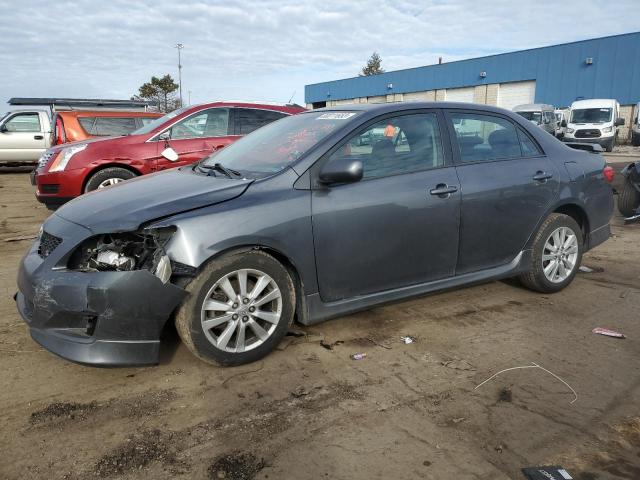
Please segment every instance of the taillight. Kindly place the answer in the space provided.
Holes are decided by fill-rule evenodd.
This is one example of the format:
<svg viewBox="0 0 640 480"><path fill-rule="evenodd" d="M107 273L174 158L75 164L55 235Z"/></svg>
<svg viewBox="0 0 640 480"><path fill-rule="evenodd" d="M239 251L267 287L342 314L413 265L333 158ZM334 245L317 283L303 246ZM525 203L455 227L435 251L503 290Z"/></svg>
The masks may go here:
<svg viewBox="0 0 640 480"><path fill-rule="evenodd" d="M605 166L603 170L603 175L606 181L610 183L612 183L613 182L615 173L613 168L609 166Z"/></svg>
<svg viewBox="0 0 640 480"><path fill-rule="evenodd" d="M56 145L65 143L66 141L66 137L64 131L64 126L60 117L57 117L55 124L55 131L56 135L55 142Z"/></svg>

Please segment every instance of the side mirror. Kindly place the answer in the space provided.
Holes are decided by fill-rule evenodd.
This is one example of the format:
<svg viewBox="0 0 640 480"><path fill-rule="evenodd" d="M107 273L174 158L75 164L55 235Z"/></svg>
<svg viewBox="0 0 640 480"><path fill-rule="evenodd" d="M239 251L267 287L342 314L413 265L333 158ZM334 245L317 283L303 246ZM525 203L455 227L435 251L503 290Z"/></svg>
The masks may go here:
<svg viewBox="0 0 640 480"><path fill-rule="evenodd" d="M7 124L2 124L4 125L0 126L0 131L1 133L5 133L9 131L6 125Z"/></svg>
<svg viewBox="0 0 640 480"><path fill-rule="evenodd" d="M170 131L168 130L166 131L161 133L157 138L158 140L162 140L166 142L168 142L170 139Z"/></svg>
<svg viewBox="0 0 640 480"><path fill-rule="evenodd" d="M615 122L614 125L617 126L621 126L625 125L625 119L621 117L618 117Z"/></svg>
<svg viewBox="0 0 640 480"><path fill-rule="evenodd" d="M319 181L323 184L327 185L331 184L348 183L354 183L360 181L363 176L363 166L362 161L345 158L347 159L337 159L326 164L319 173Z"/></svg>
<svg viewBox="0 0 640 480"><path fill-rule="evenodd" d="M567 123L566 120L562 120L561 123L561 127L567 127Z"/></svg>
<svg viewBox="0 0 640 480"><path fill-rule="evenodd" d="M178 154L171 147L167 147L169 148L165 148L161 153L161 156L172 162L174 162L178 160Z"/></svg>

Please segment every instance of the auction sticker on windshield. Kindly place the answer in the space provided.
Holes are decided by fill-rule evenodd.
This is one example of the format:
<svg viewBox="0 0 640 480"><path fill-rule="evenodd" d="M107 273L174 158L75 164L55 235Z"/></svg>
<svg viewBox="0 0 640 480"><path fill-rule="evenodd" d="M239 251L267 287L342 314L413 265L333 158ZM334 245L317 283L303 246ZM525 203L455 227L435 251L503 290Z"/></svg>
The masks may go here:
<svg viewBox="0 0 640 480"><path fill-rule="evenodd" d="M327 113L323 114L318 117L317 116L317 120L344 120L349 118L355 115L355 113L351 112L333 112L331 113Z"/></svg>

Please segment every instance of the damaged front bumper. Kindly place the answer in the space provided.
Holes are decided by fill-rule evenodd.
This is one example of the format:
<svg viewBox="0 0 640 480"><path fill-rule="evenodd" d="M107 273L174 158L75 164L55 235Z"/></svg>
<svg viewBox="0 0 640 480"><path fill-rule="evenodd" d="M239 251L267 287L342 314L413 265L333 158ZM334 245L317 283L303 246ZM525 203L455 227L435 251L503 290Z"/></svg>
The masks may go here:
<svg viewBox="0 0 640 480"><path fill-rule="evenodd" d="M40 250L40 240L36 241L22 261L19 269L16 301L19 312L29 327L32 338L49 351L74 362L100 366L122 366L154 364L159 362L160 335L165 324L186 294L184 290L170 283L165 284L148 270L85 272L68 270L63 265L71 250L92 234L90 230L53 215L45 224L45 231L62 241L43 258Z"/></svg>

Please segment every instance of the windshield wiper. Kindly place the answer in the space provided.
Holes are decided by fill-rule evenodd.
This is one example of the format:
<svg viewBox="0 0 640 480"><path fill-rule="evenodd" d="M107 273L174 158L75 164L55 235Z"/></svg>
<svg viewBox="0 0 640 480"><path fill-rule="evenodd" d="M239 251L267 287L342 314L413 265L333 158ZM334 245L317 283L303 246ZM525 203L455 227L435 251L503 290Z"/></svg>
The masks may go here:
<svg viewBox="0 0 640 480"><path fill-rule="evenodd" d="M242 177L241 173L237 171L224 166L220 163L216 163L212 166L207 166L209 171L208 171L207 175L211 175L213 171L217 171L222 173L229 178L233 178L234 176L238 177Z"/></svg>

